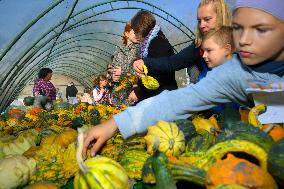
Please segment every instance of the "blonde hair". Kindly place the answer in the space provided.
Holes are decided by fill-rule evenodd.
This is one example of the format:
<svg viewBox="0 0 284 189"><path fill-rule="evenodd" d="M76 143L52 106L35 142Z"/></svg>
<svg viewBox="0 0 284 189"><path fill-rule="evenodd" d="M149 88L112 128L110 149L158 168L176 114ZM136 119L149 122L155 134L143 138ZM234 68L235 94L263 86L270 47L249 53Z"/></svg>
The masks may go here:
<svg viewBox="0 0 284 189"><path fill-rule="evenodd" d="M231 46L232 52L234 48L234 46L232 32L232 27L228 26L221 26L221 27L217 29L213 29L208 32L202 37L202 41L208 40L209 39L213 37L215 39L213 39L215 43L222 47L226 46L228 43Z"/></svg>
<svg viewBox="0 0 284 189"><path fill-rule="evenodd" d="M198 9L203 6L205 5L212 4L215 12L216 12L216 17L217 21L215 29L217 29L221 27L222 26L231 26L232 19L232 15L230 10L226 3L225 4L224 0L201 0L200 5L199 3ZM197 26L197 30L195 42L196 47L198 47L201 45L202 41L202 35L199 29L198 24Z"/></svg>

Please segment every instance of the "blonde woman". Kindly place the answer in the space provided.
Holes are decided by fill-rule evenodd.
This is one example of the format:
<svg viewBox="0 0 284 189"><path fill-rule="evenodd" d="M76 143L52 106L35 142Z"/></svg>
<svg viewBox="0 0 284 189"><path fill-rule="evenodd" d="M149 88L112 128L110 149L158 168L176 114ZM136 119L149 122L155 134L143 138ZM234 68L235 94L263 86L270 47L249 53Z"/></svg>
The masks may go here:
<svg viewBox="0 0 284 189"><path fill-rule="evenodd" d="M202 36L210 30L212 29L216 29L222 26L231 26L231 14L229 9L223 0L201 0L197 12L197 28L198 28L196 36L195 43L190 44L189 46L179 52L179 53L172 56L159 58L145 58L135 61L133 65L135 71L139 74L143 74L143 65L145 64L148 68L149 71L155 70L157 72L164 73L168 73L179 70L185 68L190 68L189 71L190 82L195 83L197 82L205 76L208 70L208 68L205 63L202 57L203 52L201 48Z"/></svg>

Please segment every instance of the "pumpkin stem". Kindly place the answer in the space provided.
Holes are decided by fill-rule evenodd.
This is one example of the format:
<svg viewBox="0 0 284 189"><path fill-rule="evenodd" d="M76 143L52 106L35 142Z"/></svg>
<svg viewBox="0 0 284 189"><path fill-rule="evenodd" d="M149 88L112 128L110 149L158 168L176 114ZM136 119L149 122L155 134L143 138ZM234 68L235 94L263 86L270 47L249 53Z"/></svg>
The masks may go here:
<svg viewBox="0 0 284 189"><path fill-rule="evenodd" d="M81 171L84 173L88 172L88 168L84 163L82 156L83 145L84 135L83 130L79 128L78 127L78 132L77 145L77 149L76 156L77 162L79 166Z"/></svg>

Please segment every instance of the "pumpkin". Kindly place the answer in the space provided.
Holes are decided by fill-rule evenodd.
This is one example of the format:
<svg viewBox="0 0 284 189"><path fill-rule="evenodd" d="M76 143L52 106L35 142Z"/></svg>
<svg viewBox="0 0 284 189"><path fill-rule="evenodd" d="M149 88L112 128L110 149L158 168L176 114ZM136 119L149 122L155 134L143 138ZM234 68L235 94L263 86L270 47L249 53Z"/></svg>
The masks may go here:
<svg viewBox="0 0 284 189"><path fill-rule="evenodd" d="M65 185L69 179L75 175L79 168L76 162L76 150L75 143L69 144L67 148L63 148L56 143L48 146L42 146L31 151L30 153L24 155L30 155L34 154L34 158L36 159L37 163L37 168L35 173L30 179L30 184L36 183L42 181L49 181L61 186Z"/></svg>
<svg viewBox="0 0 284 189"><path fill-rule="evenodd" d="M216 186L222 184L238 184L249 188L272 189L277 189L277 185L270 174L264 169L244 159L237 158L231 154L228 154L226 159L222 160L219 160L208 170L206 178L206 185L208 189L214 188Z"/></svg>
<svg viewBox="0 0 284 189"><path fill-rule="evenodd" d="M36 143L38 143L38 134L36 130L32 129L30 130L24 131L20 133L19 134L17 137L10 135L0 138L0 159L2 153L2 156L8 155L17 154L21 155L22 154L31 147L34 146L36 146Z"/></svg>
<svg viewBox="0 0 284 189"><path fill-rule="evenodd" d="M215 136L211 134L205 130L201 131L200 129L199 133L195 133L197 134L191 138L193 139L190 139L186 147L185 155L188 156L200 156L204 155L207 151L215 142Z"/></svg>
<svg viewBox="0 0 284 189"><path fill-rule="evenodd" d="M42 181L42 182L35 183L27 186L23 188L26 189L59 189L59 187L55 184L51 182L46 181Z"/></svg>
<svg viewBox="0 0 284 189"><path fill-rule="evenodd" d="M273 144L270 149L268 157L268 169L269 171L279 184L283 187L284 187L284 139L281 139Z"/></svg>
<svg viewBox="0 0 284 189"><path fill-rule="evenodd" d="M0 161L0 187L3 188L8 189L17 188L26 184L30 178L30 176L34 173L36 166L36 162L33 158L29 159L21 155L9 155L2 159Z"/></svg>
<svg viewBox="0 0 284 189"><path fill-rule="evenodd" d="M23 101L25 106L30 106L34 104L35 98L30 96L26 96L28 97L25 97Z"/></svg>
<svg viewBox="0 0 284 189"><path fill-rule="evenodd" d="M142 83L147 89L151 90L155 90L159 88L159 83L156 79L152 77L147 75L148 74L148 70L146 66L144 65L143 64L144 75L141 77Z"/></svg>
<svg viewBox="0 0 284 189"><path fill-rule="evenodd" d="M125 189L130 188L128 183L128 179L127 174L121 165L109 158L101 156L97 156L93 158L87 159L84 163L82 159L83 139L83 132L79 131L78 139L77 160L81 171L77 173L74 180L74 188L77 189L99 188L112 189Z"/></svg>
<svg viewBox="0 0 284 189"><path fill-rule="evenodd" d="M268 153L268 152L270 148L273 143L273 139L267 133L263 132L260 128L256 127L252 127L252 126L246 123L239 121L233 121L231 122L227 120L227 122L226 122L228 125L222 125L223 128L224 126L224 131L220 133L217 137L216 143L220 142L224 142L224 141L237 139L238 140L246 140L256 144L261 147ZM229 125L229 128L227 126Z"/></svg>
<svg viewBox="0 0 284 189"><path fill-rule="evenodd" d="M223 184L216 186L211 189L250 189L248 188L240 185L232 184Z"/></svg>
<svg viewBox="0 0 284 189"><path fill-rule="evenodd" d="M157 124L152 126L148 127L148 131L146 136L145 137L146 142L147 146L147 151L149 154L153 154L154 149L152 149L156 147L154 146L157 145L159 150L169 156L171 155L178 156L182 154L180 153L183 153L185 149L185 140L183 132L179 130L176 124L171 122L161 121L160 120Z"/></svg>
<svg viewBox="0 0 284 189"><path fill-rule="evenodd" d="M149 176L149 174L151 178L150 179L154 179L154 182L151 183L156 183L155 189L166 189L164 188L170 189L176 189L176 186L174 181L167 166L168 161L167 157L164 153L157 151L152 156L148 158L143 168L143 181L147 183L149 183Z"/></svg>
<svg viewBox="0 0 284 189"><path fill-rule="evenodd" d="M126 150L120 155L119 162L123 167L127 173L127 174L130 179L141 180L143 166L147 159L150 155L145 151L137 149L128 149L130 150Z"/></svg>
<svg viewBox="0 0 284 189"><path fill-rule="evenodd" d="M267 170L267 154L262 148L255 144L251 142L244 140L230 140L218 143L213 146L203 155L201 159L193 163L196 166L205 170L207 170L218 160L219 160L224 157L227 153L232 152L243 152L252 156L256 158L258 161L261 167L265 170Z"/></svg>
<svg viewBox="0 0 284 189"><path fill-rule="evenodd" d="M198 115L194 117L192 121L193 125L194 125L197 132L204 130L208 131L210 133L215 134L216 130L219 130L220 128L218 124L214 121L213 120L213 124L209 119L206 119ZM212 116L211 120L215 119Z"/></svg>
<svg viewBox="0 0 284 189"><path fill-rule="evenodd" d="M265 124L264 126L263 124L262 130L270 135L274 141L277 141L282 139L283 137L284 139L284 129L281 124Z"/></svg>
<svg viewBox="0 0 284 189"><path fill-rule="evenodd" d="M77 134L76 130L67 127L65 128L61 128L61 130L56 133L50 135L42 139L41 144L41 146L46 146L54 144L52 143L57 143L61 146L63 147L67 147L70 144L76 140Z"/></svg>
<svg viewBox="0 0 284 189"><path fill-rule="evenodd" d="M123 139L121 134L116 134L116 135L109 139L106 143L102 148L99 153L101 155L112 159L116 161L119 159L119 155L122 150L122 146L124 139Z"/></svg>
<svg viewBox="0 0 284 189"><path fill-rule="evenodd" d="M71 106L72 105L66 102L62 102L58 101L59 102L53 102L53 108L55 111L66 110L70 108Z"/></svg>
<svg viewBox="0 0 284 189"><path fill-rule="evenodd" d="M176 123L177 127L182 131L185 137L185 139L186 145L187 143L193 136L194 135L196 134L196 130L194 125L193 125L191 120L185 119L180 119L182 120L177 120L173 122Z"/></svg>

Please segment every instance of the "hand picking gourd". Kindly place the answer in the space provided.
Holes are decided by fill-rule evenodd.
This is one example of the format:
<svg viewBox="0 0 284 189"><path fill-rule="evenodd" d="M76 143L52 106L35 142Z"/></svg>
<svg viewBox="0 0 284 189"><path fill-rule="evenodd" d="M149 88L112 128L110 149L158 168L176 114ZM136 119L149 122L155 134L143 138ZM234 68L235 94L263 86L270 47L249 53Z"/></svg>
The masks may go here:
<svg viewBox="0 0 284 189"><path fill-rule="evenodd" d="M159 82L154 78L150 76L147 76L148 72L148 70L146 66L144 64L143 66L144 74L141 79L142 79L142 83L147 89L151 90L155 90L159 88Z"/></svg>
<svg viewBox="0 0 284 189"><path fill-rule="evenodd" d="M82 158L83 140L83 132L79 130L78 139L77 159L78 165L79 163L80 170L75 177L74 182L74 189L91 189L95 188L100 189L128 189L129 187L127 174L121 165L116 162L112 159L101 156L97 156L93 158L88 159L84 162Z"/></svg>

